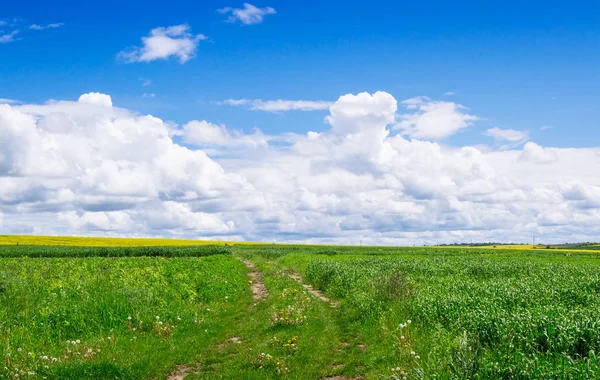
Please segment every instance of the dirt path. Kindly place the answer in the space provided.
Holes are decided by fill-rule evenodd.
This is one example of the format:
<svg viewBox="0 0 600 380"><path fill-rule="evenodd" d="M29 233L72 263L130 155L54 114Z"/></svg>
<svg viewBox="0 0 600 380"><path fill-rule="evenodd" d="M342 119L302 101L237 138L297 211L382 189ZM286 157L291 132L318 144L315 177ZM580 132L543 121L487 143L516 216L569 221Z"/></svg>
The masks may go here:
<svg viewBox="0 0 600 380"><path fill-rule="evenodd" d="M288 276L297 282L301 285L312 295L318 298L322 301L329 304L333 307L339 306L339 303L330 299L324 295L321 291L315 289L310 285L305 283L300 275L296 273L289 273Z"/></svg>
<svg viewBox="0 0 600 380"><path fill-rule="evenodd" d="M262 277L260 273L257 269L254 263L248 260L240 259L246 266L250 271L248 274L251 280L248 281L251 287L253 294L253 298L257 301L262 301L268 297L268 290L262 281Z"/></svg>

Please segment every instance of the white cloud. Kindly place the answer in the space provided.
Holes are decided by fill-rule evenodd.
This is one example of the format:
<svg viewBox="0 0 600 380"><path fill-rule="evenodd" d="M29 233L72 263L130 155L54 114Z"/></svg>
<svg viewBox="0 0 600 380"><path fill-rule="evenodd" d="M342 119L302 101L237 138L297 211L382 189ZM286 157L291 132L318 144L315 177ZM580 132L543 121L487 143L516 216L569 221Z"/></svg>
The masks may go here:
<svg viewBox="0 0 600 380"><path fill-rule="evenodd" d="M448 137L467 127L474 121L478 120L478 117L468 114L465 107L457 103L444 101L434 101L426 97L417 97L401 102L408 110L414 112L405 114L399 116L399 121L393 129L401 130L403 134L420 139L427 139L440 140Z"/></svg>
<svg viewBox="0 0 600 380"><path fill-rule="evenodd" d="M0 34L0 43L7 43L15 41L15 37L19 32L19 30L13 30L12 32L8 33Z"/></svg>
<svg viewBox="0 0 600 380"><path fill-rule="evenodd" d="M0 104L15 104L20 103L19 101L11 99L4 98L0 98Z"/></svg>
<svg viewBox="0 0 600 380"><path fill-rule="evenodd" d="M267 101L259 99L229 99L218 103L221 104L233 106L245 106L252 110L257 110L271 112L294 111L304 111L327 110L334 102L322 101L296 100L267 100Z"/></svg>
<svg viewBox="0 0 600 380"><path fill-rule="evenodd" d="M147 87L152 85L152 81L150 79L144 78L139 78L139 79L141 83L142 87Z"/></svg>
<svg viewBox="0 0 600 380"><path fill-rule="evenodd" d="M108 95L96 92L90 92L80 96L78 102L81 103L99 106L104 107L112 107L112 98Z"/></svg>
<svg viewBox="0 0 600 380"><path fill-rule="evenodd" d="M146 92L142 94L142 98L146 99L150 99L155 97L156 95L154 93L150 93Z"/></svg>
<svg viewBox="0 0 600 380"><path fill-rule="evenodd" d="M444 95L445 96L451 96L455 95L455 93L450 91L449 92L445 92Z"/></svg>
<svg viewBox="0 0 600 380"><path fill-rule="evenodd" d="M548 130L553 128L554 127L549 125L545 125L541 127L540 126L540 131L543 131Z"/></svg>
<svg viewBox="0 0 600 380"><path fill-rule="evenodd" d="M523 148L523 150L520 156L520 160L534 163L539 164L550 164L556 162L558 159L558 155L554 149L550 148L544 148L533 142L528 142Z"/></svg>
<svg viewBox="0 0 600 380"><path fill-rule="evenodd" d="M256 147L268 145L268 137L263 135L258 129L254 134L246 135L238 131L231 132L223 125L219 126L206 121L191 121L183 126L182 136L186 143L201 146L205 145L224 146L243 146Z"/></svg>
<svg viewBox="0 0 600 380"><path fill-rule="evenodd" d="M305 134L265 135L257 131L247 134L205 121L192 121L177 129L157 118L108 105L108 95L98 94L83 97L89 102L53 101L44 104L0 105L0 214L3 220L0 232L21 231L25 233L198 237L205 238L347 243L381 244L434 243L471 240L526 241L533 232L546 242L581 239L592 240L600 234L600 180L594 171L600 164L598 149L546 148L530 142L521 149L485 151L472 147L449 147L433 141L411 140L389 132L396 120L397 99L384 92L342 95L331 107L326 129ZM422 113L420 101L406 111ZM287 144L271 144L278 139L286 139Z"/></svg>
<svg viewBox="0 0 600 380"><path fill-rule="evenodd" d="M485 134L491 137L500 142L507 142L512 145L506 147L513 147L521 144L527 141L529 137L528 133L524 131L520 131L512 129L502 129L496 127L488 129Z"/></svg>
<svg viewBox="0 0 600 380"><path fill-rule="evenodd" d="M208 38L202 34L193 35L190 31L190 27L185 24L167 27L160 27L152 29L149 36L142 37L142 47L134 47L119 53L118 57L127 63L140 62L148 62L160 59L167 59L171 57L177 57L182 64L195 57L199 42Z"/></svg>
<svg viewBox="0 0 600 380"><path fill-rule="evenodd" d="M245 25L260 24L263 20L264 16L273 14L277 13L273 7L258 8L253 5L248 3L244 3L244 8L236 8L228 7L218 10L219 13L226 14L231 13L227 20L228 22L232 22L239 21Z"/></svg>
<svg viewBox="0 0 600 380"><path fill-rule="evenodd" d="M64 23L50 23L52 24L43 25L33 24L29 26L30 29L35 30L44 30L49 29L58 28L64 25Z"/></svg>

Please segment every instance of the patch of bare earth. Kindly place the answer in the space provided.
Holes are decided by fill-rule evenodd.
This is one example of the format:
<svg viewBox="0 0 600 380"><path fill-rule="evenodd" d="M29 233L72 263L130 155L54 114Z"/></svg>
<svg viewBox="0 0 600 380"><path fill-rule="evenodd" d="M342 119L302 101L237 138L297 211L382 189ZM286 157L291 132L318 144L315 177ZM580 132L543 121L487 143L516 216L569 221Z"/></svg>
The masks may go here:
<svg viewBox="0 0 600 380"><path fill-rule="evenodd" d="M248 274L250 278L249 283L251 287L253 294L253 298L257 301L262 301L268 297L268 290L264 284L263 285L261 274L257 270L255 264L248 260L240 259L246 266L250 271Z"/></svg>
<svg viewBox="0 0 600 380"><path fill-rule="evenodd" d="M292 273L288 274L289 277L297 282L301 285L312 295L318 298L322 301L329 304L333 307L337 307L339 304L335 301L331 300L318 290L314 289L311 285L304 283L303 278L302 280L301 276L296 273Z"/></svg>
<svg viewBox="0 0 600 380"><path fill-rule="evenodd" d="M183 380L185 377L189 372L191 370L190 367L184 366L178 366L177 370L173 373L168 376L166 380Z"/></svg>
<svg viewBox="0 0 600 380"><path fill-rule="evenodd" d="M228 342L230 342L236 344L242 344L242 340L238 337L232 337L227 340L222 342L217 345L218 348L222 348L226 346Z"/></svg>

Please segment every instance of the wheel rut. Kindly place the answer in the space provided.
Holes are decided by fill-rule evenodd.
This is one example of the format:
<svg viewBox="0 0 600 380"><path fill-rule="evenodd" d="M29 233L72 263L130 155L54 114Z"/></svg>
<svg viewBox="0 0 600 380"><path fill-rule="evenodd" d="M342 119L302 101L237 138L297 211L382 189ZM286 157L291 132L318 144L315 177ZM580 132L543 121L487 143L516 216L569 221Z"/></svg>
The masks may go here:
<svg viewBox="0 0 600 380"><path fill-rule="evenodd" d="M262 277L261 273L257 270L256 265L252 262L248 260L242 259L238 259L243 262L250 271L248 274L249 279L248 282L252 291L254 300L259 301L264 301L268 297L269 293L267 288L262 281Z"/></svg>
<svg viewBox="0 0 600 380"><path fill-rule="evenodd" d="M332 300L324 295L321 291L314 289L311 285L304 282L301 276L297 273L291 272L293 273L288 273L288 277L294 280L302 286L312 295L324 302L329 304L332 307L339 307L339 302Z"/></svg>

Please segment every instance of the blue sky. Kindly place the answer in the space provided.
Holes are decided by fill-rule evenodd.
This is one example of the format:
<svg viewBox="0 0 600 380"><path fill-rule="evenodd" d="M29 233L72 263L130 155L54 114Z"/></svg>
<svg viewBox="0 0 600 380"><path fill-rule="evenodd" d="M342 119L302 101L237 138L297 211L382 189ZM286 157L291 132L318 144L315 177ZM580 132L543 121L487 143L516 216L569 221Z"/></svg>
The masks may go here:
<svg viewBox="0 0 600 380"><path fill-rule="evenodd" d="M229 1L184 1L148 6L148 2L128 2L106 1L101 3L58 1L49 6L45 2L23 1L4 4L0 19L8 22L18 17L19 40L0 45L0 96L27 102L40 102L50 99L76 99L82 92L97 91L110 94L116 105L181 123L191 119L201 118L246 131L258 126L268 134L284 130L302 132L326 127L322 121L326 112L271 114L215 105L217 101L233 98L335 100L342 94L385 90L400 100L420 96L454 101L470 108L471 112L483 119L467 131L453 137L448 143L465 144L487 143L480 133L491 127L527 130L536 141L545 145L582 147L593 145L598 138L597 106L600 102L599 84L600 30L597 15L600 10L598 2L504 2L496 4L477 2L350 2L346 1L308 2L273 1L253 4L258 7L273 6L277 14L265 16L263 23L252 25L224 22L226 16L215 11L228 6L242 7ZM127 47L140 45L140 38L156 27L184 24L210 38L199 43L196 57L182 65L175 59L127 64L117 61L116 54ZM40 31L26 30L27 25L34 24L64 23L63 27ZM142 88L140 78L150 79L153 85ZM156 94L154 99L141 99L144 92ZM539 128L546 125L555 127L541 132ZM449 91L456 95L443 97Z"/></svg>
<svg viewBox="0 0 600 380"><path fill-rule="evenodd" d="M139 1L26 1L3 3L0 18L0 233L186 237L190 238L332 243L423 244L475 241L528 242L533 233L547 243L598 240L600 232L600 134L598 108L600 101L600 2L430 2L266 1L248 3L228 1L178 1L156 4Z"/></svg>

